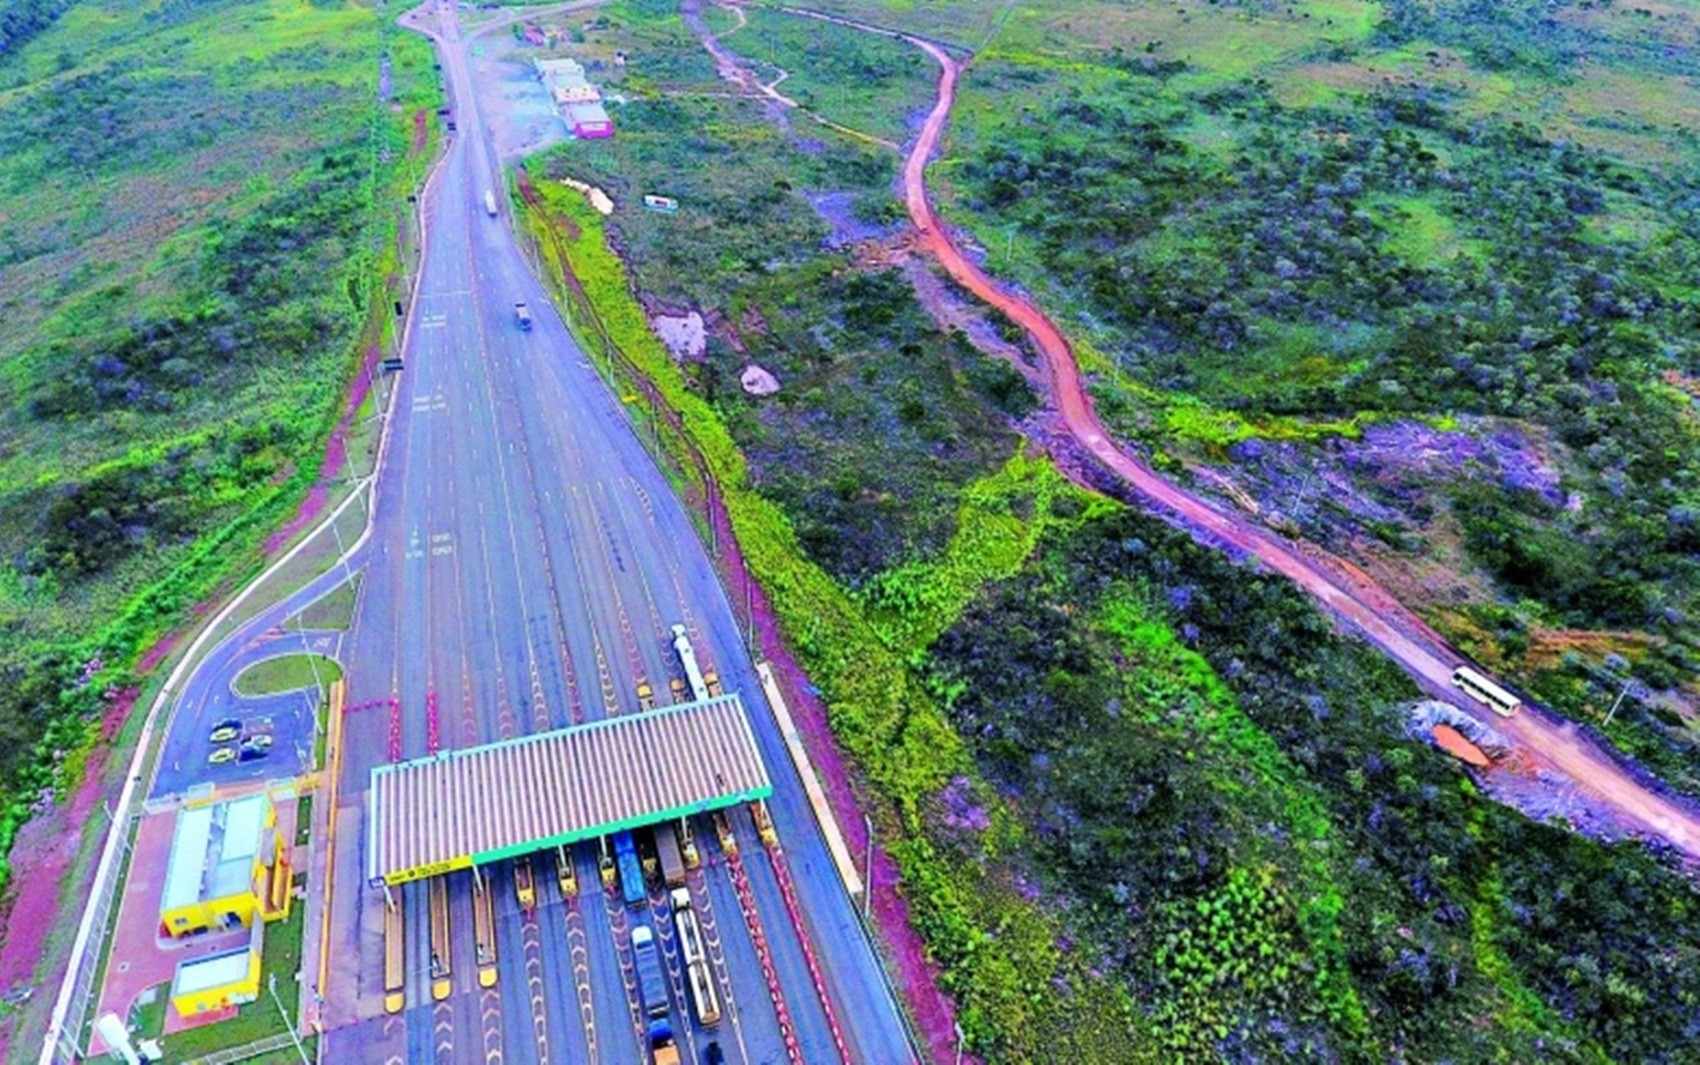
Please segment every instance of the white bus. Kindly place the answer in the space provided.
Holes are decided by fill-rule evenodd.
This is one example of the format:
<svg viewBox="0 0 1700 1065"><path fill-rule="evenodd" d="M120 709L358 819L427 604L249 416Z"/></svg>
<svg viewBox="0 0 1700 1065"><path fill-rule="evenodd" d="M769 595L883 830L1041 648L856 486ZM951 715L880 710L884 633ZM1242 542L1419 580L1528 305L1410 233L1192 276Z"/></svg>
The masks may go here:
<svg viewBox="0 0 1700 1065"><path fill-rule="evenodd" d="M1478 701L1484 703L1503 716L1511 717L1520 706L1520 699L1470 667L1457 667L1452 676L1453 684Z"/></svg>

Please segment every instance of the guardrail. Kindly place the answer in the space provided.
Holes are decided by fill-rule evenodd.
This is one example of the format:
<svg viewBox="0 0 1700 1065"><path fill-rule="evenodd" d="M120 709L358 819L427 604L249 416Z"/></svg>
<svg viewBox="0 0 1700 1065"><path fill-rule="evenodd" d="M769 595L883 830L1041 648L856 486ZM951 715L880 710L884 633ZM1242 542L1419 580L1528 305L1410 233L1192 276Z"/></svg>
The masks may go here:
<svg viewBox="0 0 1700 1065"><path fill-rule="evenodd" d="M829 802L822 789L817 775L769 665L765 662L757 662L756 669L759 679L791 756L793 763L841 880L854 905L861 906L865 887L851 857Z"/></svg>
<svg viewBox="0 0 1700 1065"><path fill-rule="evenodd" d="M260 1039L240 1047L223 1049L202 1057L189 1059L188 1065L228 1065L232 1063L252 1059L271 1052L293 1047L294 1038L288 1031Z"/></svg>

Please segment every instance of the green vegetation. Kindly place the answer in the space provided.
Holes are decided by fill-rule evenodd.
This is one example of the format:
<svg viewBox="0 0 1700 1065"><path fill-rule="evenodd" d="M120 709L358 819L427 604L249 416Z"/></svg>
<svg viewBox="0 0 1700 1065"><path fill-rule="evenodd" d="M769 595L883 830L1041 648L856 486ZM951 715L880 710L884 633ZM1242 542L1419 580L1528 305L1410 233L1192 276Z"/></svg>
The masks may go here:
<svg viewBox="0 0 1700 1065"><path fill-rule="evenodd" d="M825 22L754 8L747 14L748 25L731 36L724 35L727 44L754 62L764 83L784 76L775 89L816 114L858 132L896 143L907 138L910 119L930 106L937 67L923 53L903 42L879 36L852 34ZM798 132L809 135L808 124L798 123Z"/></svg>
<svg viewBox="0 0 1700 1065"><path fill-rule="evenodd" d="M1076 492L1049 463L1018 453L1000 470L962 489L956 521L956 534L938 557L902 563L880 573L862 589L862 600L871 622L885 644L907 660L926 650L955 620L989 580L1011 576L1019 569L1054 520L1053 504L1059 492L1071 497Z"/></svg>
<svg viewBox="0 0 1700 1065"><path fill-rule="evenodd" d="M1605 847L1529 821L1479 797L1455 765L1407 738L1399 703L1412 695L1406 680L1364 646L1338 638L1285 582L1245 571L1156 521L1115 507L1057 526L1018 576L992 586L931 649L928 679L998 792L1013 797L1032 825L1017 860L1035 873L1048 908L1068 914L1072 941L1093 966L1128 979L1152 1034L1173 1056L1219 1055L1236 1046L1255 1056L1382 1058L1395 1046L1415 1060L1536 1058L1535 1039L1564 1039L1581 1058L1643 1059L1682 1044L1681 1025L1700 988L1667 964L1700 950L1700 901L1682 875L1633 846ZM1594 906L1620 888L1656 919L1640 922L1631 906ZM1630 1023L1618 1004L1643 998L1650 1006Z"/></svg>
<svg viewBox="0 0 1700 1065"><path fill-rule="evenodd" d="M1539 5L1391 4L1368 22L1331 9L1281 12L1232 3L1187 13L1178 23L1165 5L1117 10L1087 0L1037 16L1019 7L967 75L947 159L934 167L954 219L983 234L1012 233L998 267L1036 292L1059 320L1082 322L1081 353L1106 421L1173 471L1213 467L1198 483L1227 493L1386 577L1444 633L1566 711L1597 725L1610 701L1611 655L1598 652L1554 671L1514 629L1623 633L1628 672L1667 702L1663 717L1643 698L1612 737L1687 790L1696 791L1699 641L1689 620L1700 607L1700 423L1693 415L1700 351L1692 342L1700 232L1694 225L1697 98L1667 52L1700 25L1690 13L1637 17L1590 3ZM1513 603L1520 620L1502 632L1469 619ZM1227 42L1213 55L1190 44L1207 29ZM1409 568L1457 573L1457 580L1410 580Z"/></svg>
<svg viewBox="0 0 1700 1065"><path fill-rule="evenodd" d="M1700 899L1678 871L1637 846L1604 846L1528 820L1482 797L1458 765L1407 735L1411 683L1363 644L1342 639L1290 585L1199 546L1172 528L1072 486L1009 428L1032 408L1020 376L932 323L887 255L844 248L887 237L890 161L851 138L777 124L759 108L652 88L627 103L614 143L564 147L530 170L522 218L552 267L574 327L629 392L653 402L658 444L689 494L713 486L882 823L913 916L975 1050L993 1061L1351 1060L1680 1060L1700 997ZM940 168L961 220L1008 239L1008 268L1084 335L1083 354L1116 427L1186 462L1223 461L1249 445L1307 455L1409 424L1436 435L1542 394L1516 327L1478 337L1524 385L1477 390L1402 352L1421 335L1384 293L1429 301L1439 334L1483 307L1513 323L1537 253L1506 250L1504 230L1527 202L1534 225L1556 224L1565 190L1615 180L1580 148L1554 148L1479 115L1462 139L1402 130L1393 102L1360 104L1331 82L1316 98L1350 113L1300 114L1243 77L1275 64L1366 63L1400 49L1373 5L1211 6L901 4L846 0L826 6L978 46L956 160ZM676 362L649 331L645 310L701 310L711 329L706 352ZM1626 477L1623 513L1656 515L1689 461L1678 437L1652 442L1673 486ZM645 3L612 8L603 40L673 41L671 10ZM1559 243L1549 281L1638 224L1636 205L1608 198L1623 221ZM1552 579L1593 579L1565 554L1605 543L1574 535L1504 567L1549 564ZM1607 331L1646 356L1644 330L1672 328L1681 307L1650 303ZM1640 552L1656 598L1683 594L1680 548ZM1603 538L1619 519L1612 491L1575 479ZM603 220L554 177L588 180L613 193L618 210ZM735 381L750 362L775 372L781 392L758 399ZM778 34L778 45L835 49L841 29ZM724 43L794 71L746 29ZM638 193L678 195L677 216L642 212ZM1254 267L1279 251L1301 270L1284 279ZM1497 152L1527 186L1482 172ZM1504 191L1491 213L1478 209L1468 189ZM1685 217L1663 191L1655 217Z"/></svg>
<svg viewBox="0 0 1700 1065"><path fill-rule="evenodd" d="M0 6L0 58L16 51L27 41L47 29L63 12L70 0L5 0Z"/></svg>
<svg viewBox="0 0 1700 1065"><path fill-rule="evenodd" d="M324 656L304 654L290 654L264 659L246 668L234 681L234 686L241 695L255 697L294 691L317 686L323 691L342 677L341 668L335 660Z"/></svg>
<svg viewBox="0 0 1700 1065"><path fill-rule="evenodd" d="M54 780L56 754L79 746L108 691L126 684L136 656L181 622L187 609L255 571L263 538L283 522L318 478L321 449L339 414L346 381L386 329L403 196L427 163L437 91L429 47L362 3L294 0L13 3L0 7L0 315L8 323L0 347L0 596L0 807L0 848L7 847L33 796Z"/></svg>
<svg viewBox="0 0 1700 1065"><path fill-rule="evenodd" d="M346 631L351 624L360 582L359 574L351 574L349 580L340 584L283 622L283 628L299 631L322 630Z"/></svg>
<svg viewBox="0 0 1700 1065"><path fill-rule="evenodd" d="M767 121L755 102L661 98L628 105L622 112L620 135L586 159L571 145L549 156L545 172L592 182L616 197L619 243L631 256L640 290L658 307L712 309L724 317L703 358L683 367L691 386L718 408L764 495L780 504L811 559L854 586L902 559L941 548L952 536L957 491L1002 464L1016 446L999 412L1022 404L1026 385L957 336L940 332L897 270L848 271L849 253L821 254L820 244L833 238L833 225L872 228L843 206L885 194L895 169L890 155L845 139L802 151ZM747 395L738 380L752 362L774 374L782 388L771 398ZM589 260L574 272L600 309L603 272L619 261ZM640 196L652 190L676 197L682 206L676 215L643 211ZM579 198L550 181L537 182L549 202ZM702 157L737 159L737 166L694 165ZM648 334L640 308L632 306L633 326ZM590 257L581 239L573 252ZM813 206L829 195L836 205Z"/></svg>

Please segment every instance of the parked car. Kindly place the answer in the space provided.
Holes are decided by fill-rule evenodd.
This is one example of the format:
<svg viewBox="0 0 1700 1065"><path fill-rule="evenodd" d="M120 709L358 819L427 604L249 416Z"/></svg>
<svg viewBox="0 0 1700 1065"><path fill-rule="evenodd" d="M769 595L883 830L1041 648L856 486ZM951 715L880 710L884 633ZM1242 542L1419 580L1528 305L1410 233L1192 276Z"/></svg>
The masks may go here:
<svg viewBox="0 0 1700 1065"><path fill-rule="evenodd" d="M269 756L270 747L259 747L246 743L239 748L237 757L240 763L246 763L264 759Z"/></svg>
<svg viewBox="0 0 1700 1065"><path fill-rule="evenodd" d="M209 742L216 744L227 742L236 738L241 730L241 721L236 718L224 718L215 723L209 733Z"/></svg>
<svg viewBox="0 0 1700 1065"><path fill-rule="evenodd" d="M213 750L209 755L207 760L208 764L215 766L225 764L234 760L238 757L236 748L231 746L222 746Z"/></svg>
<svg viewBox="0 0 1700 1065"><path fill-rule="evenodd" d="M263 733L251 733L245 737L242 746L258 750L268 750L273 745L274 737L268 732Z"/></svg>

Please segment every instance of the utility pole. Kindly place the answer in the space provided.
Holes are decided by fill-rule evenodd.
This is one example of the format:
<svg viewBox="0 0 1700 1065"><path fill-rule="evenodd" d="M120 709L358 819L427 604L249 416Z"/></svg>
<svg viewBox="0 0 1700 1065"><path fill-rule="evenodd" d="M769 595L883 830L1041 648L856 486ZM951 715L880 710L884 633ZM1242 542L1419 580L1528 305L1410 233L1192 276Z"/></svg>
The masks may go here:
<svg viewBox="0 0 1700 1065"><path fill-rule="evenodd" d="M1633 677L1626 678L1605 719L1602 728L1608 726L1628 692L1633 682Z"/></svg>

